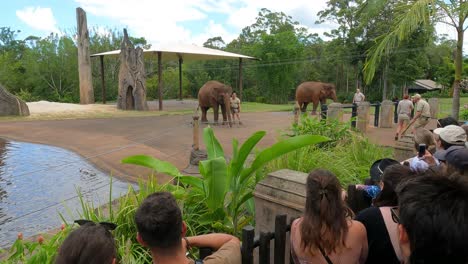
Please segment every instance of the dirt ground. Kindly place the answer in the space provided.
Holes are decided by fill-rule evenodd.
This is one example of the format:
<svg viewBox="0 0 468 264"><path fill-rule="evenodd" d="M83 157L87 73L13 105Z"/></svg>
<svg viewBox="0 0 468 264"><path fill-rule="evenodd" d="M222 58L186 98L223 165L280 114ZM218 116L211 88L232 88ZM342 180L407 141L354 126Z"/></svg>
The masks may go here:
<svg viewBox="0 0 468 264"><path fill-rule="evenodd" d="M8 121L0 122L0 136L7 139L52 145L75 151L94 164L104 172L109 173L121 179L135 181L140 177L145 177L150 174L150 170L131 165L121 164L121 160L127 156L139 154L149 155L174 163L181 171L188 166L190 153L193 141L192 115L168 115L164 116L152 116L86 119L74 119L43 121ZM293 120L293 114L289 112L266 112L264 113L242 113L243 125L235 125L231 128L224 126L213 126L216 135L225 149L226 154L231 154L232 139L237 138L241 143L256 130L266 130L268 135L259 143L259 147L263 147L273 144L280 135L289 127ZM370 124L367 134L372 142L387 146L392 146L396 143L393 139L395 128L375 128ZM192 109L196 108L196 101L164 101L165 109L169 110ZM77 105L63 106L66 111L81 111L72 108ZM160 176L160 183L170 180L166 177ZM157 107L157 102L150 102L150 108ZM85 111L92 111L93 107L88 105L89 109ZM373 125L373 117L368 123ZM200 135L200 144L203 149L202 141ZM34 115L34 106L30 111ZM49 112L58 110L49 108ZM436 125L431 123L429 129ZM207 117L212 120L212 114ZM47 112L43 107L42 112ZM345 116L345 120L350 118Z"/></svg>

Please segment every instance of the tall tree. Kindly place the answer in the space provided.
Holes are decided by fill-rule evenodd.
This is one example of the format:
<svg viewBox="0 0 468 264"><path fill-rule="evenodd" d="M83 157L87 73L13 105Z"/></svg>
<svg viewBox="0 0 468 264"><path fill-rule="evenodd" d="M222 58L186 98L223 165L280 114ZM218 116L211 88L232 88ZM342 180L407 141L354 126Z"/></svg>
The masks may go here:
<svg viewBox="0 0 468 264"><path fill-rule="evenodd" d="M452 117L458 119L460 107L460 85L463 67L463 45L464 33L467 27L465 23L468 13L468 2L465 0L452 0L448 1L442 0L413 0L411 1L398 1L392 11L395 17L388 33L376 39L376 44L370 49L365 66L365 76L366 82L371 82L382 57L390 51L396 48L401 43L410 37L414 32L422 27L429 27L437 23L442 23L453 27L457 33L457 43L454 61L455 67L455 78L453 84L453 92ZM395 0L369 0L365 3L372 8L379 7L383 7L388 3L395 2Z"/></svg>

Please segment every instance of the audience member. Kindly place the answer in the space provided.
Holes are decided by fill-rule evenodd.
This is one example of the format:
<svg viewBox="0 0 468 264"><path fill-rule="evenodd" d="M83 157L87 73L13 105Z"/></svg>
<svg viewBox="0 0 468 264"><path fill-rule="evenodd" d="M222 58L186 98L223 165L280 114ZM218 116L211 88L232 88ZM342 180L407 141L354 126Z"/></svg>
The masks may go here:
<svg viewBox="0 0 468 264"><path fill-rule="evenodd" d="M429 122L431 116L430 111L430 107L428 103L418 94L416 94L412 97L414 104L415 102L415 110L416 112L412 120L413 123L414 121L413 134L415 134L416 130L420 128L424 128Z"/></svg>
<svg viewBox="0 0 468 264"><path fill-rule="evenodd" d="M443 177L429 174L415 177L398 186L397 191L399 203L399 208L392 208L392 214L394 221L398 223L400 245L402 253L407 263L423 263L427 264L436 263L467 264L468 260L467 242L468 232L468 182L462 177Z"/></svg>
<svg viewBox="0 0 468 264"><path fill-rule="evenodd" d="M439 119L437 121L437 128L441 128L445 127L449 125L459 125L457 120L450 116L445 118Z"/></svg>
<svg viewBox="0 0 468 264"><path fill-rule="evenodd" d="M295 263L338 263L342 260L346 260L346 263L364 263L367 256L367 238L364 226L359 222L351 220L352 212L345 204L341 196L341 188L338 178L332 173L325 170L314 170L308 175L307 184L306 202L304 216L294 221L291 227L291 253Z"/></svg>
<svg viewBox="0 0 468 264"><path fill-rule="evenodd" d="M398 140L399 138L400 133L403 129L405 127L408 125L411 118L411 113L413 109L413 103L409 100L409 96L408 95L404 95L403 100L399 101L397 108L398 120L398 125L395 137L395 140Z"/></svg>
<svg viewBox="0 0 468 264"><path fill-rule="evenodd" d="M436 147L436 143L432 134L430 131L424 128L419 128L416 132L414 136L414 146L417 153L418 151L418 155L408 160L411 170L418 173L423 172L430 168L432 166L439 166L439 161L433 157L432 152L435 152ZM419 153L421 144L423 144L426 146L426 150L424 152L423 156L420 156Z"/></svg>
<svg viewBox="0 0 468 264"><path fill-rule="evenodd" d="M468 149L466 148L462 148L460 149L456 149L447 153L446 156L446 166L447 174L458 173L458 174L468 176Z"/></svg>
<svg viewBox="0 0 468 264"><path fill-rule="evenodd" d="M79 228L71 232L63 242L59 249L58 253L55 259L55 264L115 264L117 255L115 242L110 230L115 229L115 225L110 223L97 224L90 221L82 220L87 223L82 224Z"/></svg>
<svg viewBox="0 0 468 264"><path fill-rule="evenodd" d="M465 131L462 127L454 125L449 125L442 128L438 128L434 130L434 132L436 139L437 150L434 155L438 160L445 161L447 153L456 149L466 148L467 135Z"/></svg>
<svg viewBox="0 0 468 264"><path fill-rule="evenodd" d="M235 264L241 264L240 243L236 237L226 234L211 234L189 237L185 237L187 228L182 219L181 211L171 193L165 192L158 192L150 195L144 200L138 209L135 216L135 221L137 228L137 239L140 244L150 249L154 263L174 264L185 263L195 263L195 260L187 258L187 251L192 247L203 247L212 248L215 252L202 261L206 264L222 264L220 263Z"/></svg>
<svg viewBox="0 0 468 264"><path fill-rule="evenodd" d="M397 229L397 224L392 221L390 208L398 205L398 198L395 191L398 184L404 180L411 178L415 174L406 166L396 164L386 168L383 174L381 183L380 183L382 190L374 201L373 206L358 213L355 220L359 221L364 224L367 232L367 236L369 251L368 257L365 263L397 264L402 262L402 257L399 245Z"/></svg>

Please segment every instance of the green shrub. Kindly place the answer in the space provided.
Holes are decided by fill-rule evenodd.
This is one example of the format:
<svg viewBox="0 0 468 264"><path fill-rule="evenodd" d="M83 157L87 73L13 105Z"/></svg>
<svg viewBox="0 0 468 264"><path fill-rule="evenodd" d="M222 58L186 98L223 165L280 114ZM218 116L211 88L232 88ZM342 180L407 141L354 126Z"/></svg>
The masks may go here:
<svg viewBox="0 0 468 264"><path fill-rule="evenodd" d="M383 158L389 158L393 157L393 153L392 149L383 147L369 142L369 140L359 133L355 132L350 129L348 124L341 123L337 121L332 121L322 122L314 118L304 116L298 125L293 125L292 128L296 135L311 133L315 133L329 137L332 141L304 148L287 154L269 163L266 167L265 173L271 172L282 169L289 169L308 173L313 170L320 168L332 171L340 180L343 187L352 184L363 183L364 179L369 178L369 171L370 167L374 161Z"/></svg>
<svg viewBox="0 0 468 264"><path fill-rule="evenodd" d="M255 102L260 103L266 103L266 98L262 96L258 96L255 98Z"/></svg>
<svg viewBox="0 0 468 264"><path fill-rule="evenodd" d="M460 111L460 119L466 121L468 120L468 109L464 109Z"/></svg>

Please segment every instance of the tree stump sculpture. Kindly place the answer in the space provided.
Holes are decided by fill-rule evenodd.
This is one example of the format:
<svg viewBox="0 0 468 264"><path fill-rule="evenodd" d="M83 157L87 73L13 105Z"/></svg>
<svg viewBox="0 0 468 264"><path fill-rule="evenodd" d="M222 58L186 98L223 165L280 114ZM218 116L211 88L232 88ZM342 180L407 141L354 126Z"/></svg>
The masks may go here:
<svg viewBox="0 0 468 264"><path fill-rule="evenodd" d="M86 15L85 11L81 8L77 8L76 11L78 31L77 45L78 51L78 67L79 75L80 97L80 104L92 104L95 102L94 97L94 92L92 84L91 63L90 53L89 46L90 48L89 34L87 26L87 22Z"/></svg>
<svg viewBox="0 0 468 264"><path fill-rule="evenodd" d="M120 60L119 83L118 97L117 108L124 110L139 110L141 111L148 110L148 106L146 100L146 88L145 73L143 57L143 49L139 47L135 48L128 37L127 31L124 28L124 38L121 45Z"/></svg>
<svg viewBox="0 0 468 264"><path fill-rule="evenodd" d="M29 109L25 102L10 93L1 85L0 86L0 116L8 116L12 115L23 116L29 116L30 114Z"/></svg>

